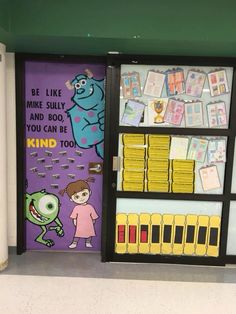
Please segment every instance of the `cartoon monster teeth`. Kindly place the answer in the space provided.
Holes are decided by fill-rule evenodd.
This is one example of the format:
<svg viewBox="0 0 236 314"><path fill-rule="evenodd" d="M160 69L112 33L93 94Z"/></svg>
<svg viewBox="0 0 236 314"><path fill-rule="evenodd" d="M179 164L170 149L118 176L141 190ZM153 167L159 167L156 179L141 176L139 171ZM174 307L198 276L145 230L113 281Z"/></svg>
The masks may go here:
<svg viewBox="0 0 236 314"><path fill-rule="evenodd" d="M48 230L55 230L58 236L60 237L64 236L63 226L58 216L59 212L59 200L56 195L47 193L45 190L44 190L30 194L26 193L26 204L25 209L26 215L26 219L32 223L40 227L42 232L36 237L35 241L45 246L50 247L54 245L54 242L50 239L45 239L44 237ZM54 226L50 226L53 221L56 225Z"/></svg>

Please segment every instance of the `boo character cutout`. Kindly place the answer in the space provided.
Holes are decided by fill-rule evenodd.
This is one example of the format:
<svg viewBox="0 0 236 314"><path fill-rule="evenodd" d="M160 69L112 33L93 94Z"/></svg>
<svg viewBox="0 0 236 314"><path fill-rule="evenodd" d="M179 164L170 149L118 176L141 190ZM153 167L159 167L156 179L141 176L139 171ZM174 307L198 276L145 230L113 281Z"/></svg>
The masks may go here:
<svg viewBox="0 0 236 314"><path fill-rule="evenodd" d="M69 183L64 190L61 190L60 193L63 196L65 192L73 203L74 202L76 205L72 211L70 218L72 219L75 226L75 232L74 237L72 242L68 247L72 249L77 247L78 242L80 238L85 238L85 246L88 248L92 248L92 237L96 236L94 226L96 220L99 217L94 208L88 201L92 193L88 182L95 182L94 178L89 178L86 180L78 180L74 182Z"/></svg>

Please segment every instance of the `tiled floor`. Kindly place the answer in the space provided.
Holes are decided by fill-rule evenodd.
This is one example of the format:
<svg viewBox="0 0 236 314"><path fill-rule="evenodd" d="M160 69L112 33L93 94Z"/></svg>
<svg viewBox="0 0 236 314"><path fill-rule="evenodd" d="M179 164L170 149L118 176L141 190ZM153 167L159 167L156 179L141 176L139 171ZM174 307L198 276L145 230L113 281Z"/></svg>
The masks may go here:
<svg viewBox="0 0 236 314"><path fill-rule="evenodd" d="M62 277L11 275L1 274L0 279L1 292L0 295L0 313L9 314L66 314L118 314L122 313L147 314L163 314L167 313L172 314L214 314L236 314L236 285L232 284L206 283L200 283L135 280L125 280L94 278Z"/></svg>
<svg viewBox="0 0 236 314"><path fill-rule="evenodd" d="M53 253L31 252L18 256L12 252L9 257L9 268L0 274L0 314L49 314L53 313L60 314L91 314L113 314L124 313L147 314L151 313L190 314L236 314L236 268L226 267L218 267L148 264L120 264L100 263L100 254Z"/></svg>
<svg viewBox="0 0 236 314"><path fill-rule="evenodd" d="M177 265L155 264L139 264L105 263L101 263L100 259L100 254L87 253L37 252L27 252L19 257L11 250L9 257L9 268L5 270L4 274L47 276L80 277L115 279L148 280L171 281L198 282L203 282L232 283L236 283L236 268L232 266L224 267L195 266Z"/></svg>

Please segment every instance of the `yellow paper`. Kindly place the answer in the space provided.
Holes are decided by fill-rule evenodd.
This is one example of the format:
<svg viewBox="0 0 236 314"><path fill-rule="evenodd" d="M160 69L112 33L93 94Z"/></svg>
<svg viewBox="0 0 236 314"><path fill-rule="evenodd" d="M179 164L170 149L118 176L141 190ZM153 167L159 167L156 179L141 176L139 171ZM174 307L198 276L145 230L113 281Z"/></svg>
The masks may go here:
<svg viewBox="0 0 236 314"><path fill-rule="evenodd" d="M145 145L145 138L144 134L123 134L123 144L126 145Z"/></svg>
<svg viewBox="0 0 236 314"><path fill-rule="evenodd" d="M184 248L185 230L185 222L186 216L184 215L175 215L174 222L174 226L173 245L173 254L178 255L182 255L183 253Z"/></svg>
<svg viewBox="0 0 236 314"><path fill-rule="evenodd" d="M168 181L169 177L168 171L158 171L148 170L147 176L148 180L153 181Z"/></svg>
<svg viewBox="0 0 236 314"><path fill-rule="evenodd" d="M206 255L208 239L209 223L209 217L207 216L200 216L199 215L198 220L197 236L196 249L195 254L199 256L203 256Z"/></svg>
<svg viewBox="0 0 236 314"><path fill-rule="evenodd" d="M163 220L163 225L162 240L162 244L161 248L162 254L172 254L173 236L173 231L174 215L164 215L162 216Z"/></svg>
<svg viewBox="0 0 236 314"><path fill-rule="evenodd" d="M172 162L172 166L174 171L181 171L190 172L190 173L194 172L195 161L193 160L182 160L174 159Z"/></svg>
<svg viewBox="0 0 236 314"><path fill-rule="evenodd" d="M159 171L160 170L164 171L168 171L169 167L169 160L167 159L155 159L149 158L148 161L148 169L151 170L155 170Z"/></svg>
<svg viewBox="0 0 236 314"><path fill-rule="evenodd" d="M123 181L123 191L143 191L144 189L144 183L143 181L137 182L139 181L133 182L127 181Z"/></svg>
<svg viewBox="0 0 236 314"><path fill-rule="evenodd" d="M139 229L139 253L148 254L150 251L150 214L140 214L139 219L140 224Z"/></svg>
<svg viewBox="0 0 236 314"><path fill-rule="evenodd" d="M196 215L187 215L186 218L186 228L185 237L184 250L184 254L187 255L193 255L195 252L196 238L197 232L197 228L198 216Z"/></svg>
<svg viewBox="0 0 236 314"><path fill-rule="evenodd" d="M166 192L166 194L169 190L169 182L167 181L148 181L148 191L153 192L151 191L156 192Z"/></svg>
<svg viewBox="0 0 236 314"><path fill-rule="evenodd" d="M172 192L175 193L193 193L194 189L194 188L193 184L189 184L177 183L173 182L172 185Z"/></svg>
<svg viewBox="0 0 236 314"><path fill-rule="evenodd" d="M143 169L144 171L145 167L145 160L143 159L134 159L124 158L124 163L123 165L125 169L134 169L138 170Z"/></svg>
<svg viewBox="0 0 236 314"><path fill-rule="evenodd" d="M148 136L149 146L154 146L156 147L165 149L169 149L170 141L170 136L160 135L150 135Z"/></svg>
<svg viewBox="0 0 236 314"><path fill-rule="evenodd" d="M128 231L129 235L127 247L127 252L132 254L134 253L138 253L138 248L139 230L139 215L135 214L128 214Z"/></svg>
<svg viewBox="0 0 236 314"><path fill-rule="evenodd" d="M220 235L220 231L221 217L217 216L212 216L210 217L209 226L209 235L207 251L207 255L209 256L218 257L219 255L219 249Z"/></svg>
<svg viewBox="0 0 236 314"><path fill-rule="evenodd" d="M144 179L144 171L142 170L135 170L133 171L129 170L125 170L124 169L123 174L124 181L132 181L130 182L142 181L143 183Z"/></svg>
<svg viewBox="0 0 236 314"><path fill-rule="evenodd" d="M125 157L129 158L144 159L145 155L145 148L139 147L126 147L125 145L124 150L124 157L127 158Z"/></svg>
<svg viewBox="0 0 236 314"><path fill-rule="evenodd" d="M161 252L161 248L162 230L162 216L159 214L152 214L151 217L151 238L150 249L150 253L155 254L160 254Z"/></svg>
<svg viewBox="0 0 236 314"><path fill-rule="evenodd" d="M160 149L156 147L149 147L148 151L148 155L150 158L163 159L168 159L169 157L169 149Z"/></svg>

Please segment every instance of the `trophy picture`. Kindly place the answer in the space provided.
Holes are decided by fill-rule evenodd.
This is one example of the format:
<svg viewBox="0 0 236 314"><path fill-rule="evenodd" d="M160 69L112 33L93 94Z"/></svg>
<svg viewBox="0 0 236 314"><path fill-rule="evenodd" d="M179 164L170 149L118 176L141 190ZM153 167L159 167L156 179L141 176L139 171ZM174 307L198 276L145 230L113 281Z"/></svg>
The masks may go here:
<svg viewBox="0 0 236 314"><path fill-rule="evenodd" d="M153 100L152 105L153 110L158 114L154 117L154 123L159 124L159 123L163 123L164 121L164 112L163 112L165 108L165 106L164 101L159 99L160 100L156 99L158 100Z"/></svg>

